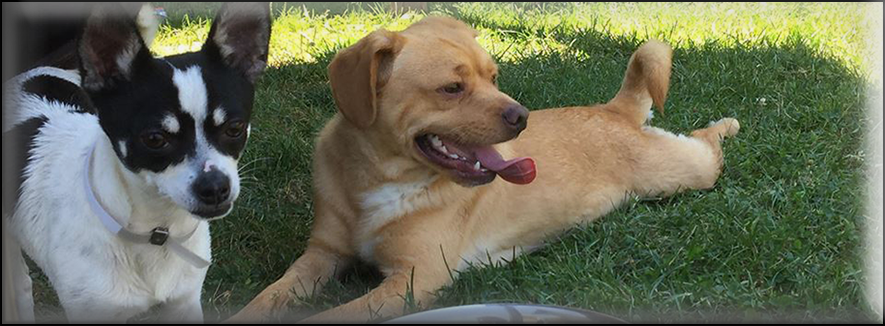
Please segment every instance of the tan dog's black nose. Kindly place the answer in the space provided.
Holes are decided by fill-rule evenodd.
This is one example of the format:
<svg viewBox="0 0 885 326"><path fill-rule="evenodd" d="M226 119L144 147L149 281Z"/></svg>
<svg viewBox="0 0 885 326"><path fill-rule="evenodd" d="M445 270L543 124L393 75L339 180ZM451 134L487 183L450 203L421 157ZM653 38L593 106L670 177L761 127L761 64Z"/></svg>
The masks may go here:
<svg viewBox="0 0 885 326"><path fill-rule="evenodd" d="M517 104L513 104L505 109L502 115L505 125L513 130L518 133L525 129L527 124L527 120L529 112L524 106Z"/></svg>

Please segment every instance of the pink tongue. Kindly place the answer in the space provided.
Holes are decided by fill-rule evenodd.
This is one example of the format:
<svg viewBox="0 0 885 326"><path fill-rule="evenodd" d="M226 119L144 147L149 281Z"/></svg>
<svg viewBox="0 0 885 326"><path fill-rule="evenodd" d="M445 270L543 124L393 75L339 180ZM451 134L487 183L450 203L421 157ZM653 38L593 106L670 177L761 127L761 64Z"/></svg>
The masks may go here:
<svg viewBox="0 0 885 326"><path fill-rule="evenodd" d="M476 157L484 167L489 169L495 172L505 180L512 183L519 184L528 184L532 182L536 175L536 169L534 161L528 157L517 158L505 161L497 151L491 146L487 146L475 149L475 153Z"/></svg>

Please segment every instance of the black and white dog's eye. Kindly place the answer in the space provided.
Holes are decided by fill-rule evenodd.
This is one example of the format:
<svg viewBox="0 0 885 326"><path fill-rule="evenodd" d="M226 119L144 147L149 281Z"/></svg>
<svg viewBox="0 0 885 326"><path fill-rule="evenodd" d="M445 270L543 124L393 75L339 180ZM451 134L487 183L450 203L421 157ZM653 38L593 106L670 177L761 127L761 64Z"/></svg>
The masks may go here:
<svg viewBox="0 0 885 326"><path fill-rule="evenodd" d="M233 138L237 138L241 136L244 132L246 128L246 124L242 121L238 120L235 120L228 123L224 133L229 137Z"/></svg>
<svg viewBox="0 0 885 326"><path fill-rule="evenodd" d="M141 140L144 145L151 149L156 149L154 150L162 149L168 146L169 143L167 139L165 134L162 132L156 131L146 133L141 136Z"/></svg>

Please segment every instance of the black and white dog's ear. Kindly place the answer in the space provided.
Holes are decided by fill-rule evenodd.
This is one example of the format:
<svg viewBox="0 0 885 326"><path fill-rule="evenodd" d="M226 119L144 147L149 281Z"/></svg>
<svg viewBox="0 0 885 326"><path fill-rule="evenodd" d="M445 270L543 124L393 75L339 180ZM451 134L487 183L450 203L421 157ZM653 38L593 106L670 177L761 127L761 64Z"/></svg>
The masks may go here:
<svg viewBox="0 0 885 326"><path fill-rule="evenodd" d="M134 17L127 9L117 4L104 4L96 7L94 11L87 21L86 26L78 42L78 53L80 61L80 69L83 88L90 91L95 91L111 87L118 81L130 79L136 64L138 57L150 56L141 37Z"/></svg>
<svg viewBox="0 0 885 326"><path fill-rule="evenodd" d="M246 79L253 83L261 74L267 65L268 50L271 31L270 3L262 2L256 3L226 3L220 10L212 24L207 40L202 50L221 59L225 65L240 72Z"/></svg>

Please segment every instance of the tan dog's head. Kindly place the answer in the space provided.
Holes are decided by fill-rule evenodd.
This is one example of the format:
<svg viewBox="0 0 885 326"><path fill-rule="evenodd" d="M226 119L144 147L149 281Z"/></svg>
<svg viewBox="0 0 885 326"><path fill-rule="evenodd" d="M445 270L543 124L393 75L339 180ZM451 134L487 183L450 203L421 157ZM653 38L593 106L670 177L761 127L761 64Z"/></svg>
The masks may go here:
<svg viewBox="0 0 885 326"><path fill-rule="evenodd" d="M497 174L514 183L529 183L534 176L534 162L525 158L505 161L490 145L514 139L526 126L529 111L510 97L498 90L496 83L497 67L491 57L475 40L477 33L462 22L450 18L428 17L399 33L382 30L374 31L354 45L339 52L329 66L330 80L335 100L340 112L353 127L361 129L375 144L396 155L412 158L463 185L481 185L492 181Z"/></svg>

